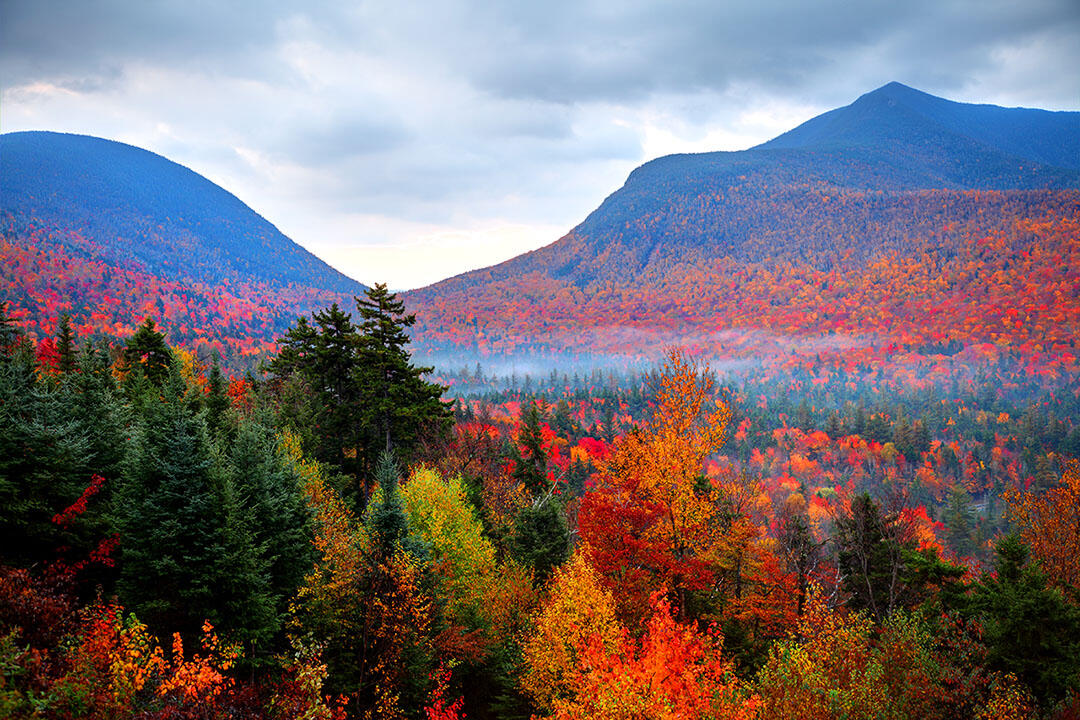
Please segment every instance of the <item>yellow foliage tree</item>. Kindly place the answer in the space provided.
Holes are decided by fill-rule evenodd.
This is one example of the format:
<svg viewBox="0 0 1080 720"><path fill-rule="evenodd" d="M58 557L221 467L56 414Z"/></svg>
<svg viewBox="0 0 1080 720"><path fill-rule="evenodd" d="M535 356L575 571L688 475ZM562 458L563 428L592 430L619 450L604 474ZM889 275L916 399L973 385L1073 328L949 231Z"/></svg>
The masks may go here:
<svg viewBox="0 0 1080 720"><path fill-rule="evenodd" d="M462 659L476 660L475 655L513 633L533 604L532 584L526 572L509 561L505 564L497 562L494 545L484 536L482 525L467 497L464 484L460 477L442 478L438 472L422 467L415 470L401 492L411 530L431 547L436 574L441 584L439 594L446 599L447 610L456 633L480 633L482 644L459 642L457 648L474 656Z"/></svg>
<svg viewBox="0 0 1080 720"><path fill-rule="evenodd" d="M522 687L544 711L553 711L557 700L573 698L580 683L579 668L582 650L591 642L614 652L623 631L617 619L611 593L604 589L596 572L590 565L585 551L578 550L568 563L556 571L549 586L549 593L536 618L533 630L524 643L523 652L524 667Z"/></svg>

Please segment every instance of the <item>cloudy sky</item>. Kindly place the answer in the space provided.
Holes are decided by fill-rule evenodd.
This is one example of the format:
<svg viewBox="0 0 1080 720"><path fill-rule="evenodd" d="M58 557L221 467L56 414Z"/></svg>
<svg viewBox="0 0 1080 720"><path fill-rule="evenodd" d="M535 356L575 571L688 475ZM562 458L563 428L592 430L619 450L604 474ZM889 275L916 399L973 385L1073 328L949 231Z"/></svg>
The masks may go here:
<svg viewBox="0 0 1080 720"><path fill-rule="evenodd" d="M0 132L41 129L91 134L139 145L188 166L233 192L298 242L361 282L387 281L396 289L415 287L552 242L582 220L643 161L672 152L744 149L893 79L950 99L1053 109L1080 109L1080 0L701 0L697 2L616 0L479 1L251 0L0 0Z"/></svg>

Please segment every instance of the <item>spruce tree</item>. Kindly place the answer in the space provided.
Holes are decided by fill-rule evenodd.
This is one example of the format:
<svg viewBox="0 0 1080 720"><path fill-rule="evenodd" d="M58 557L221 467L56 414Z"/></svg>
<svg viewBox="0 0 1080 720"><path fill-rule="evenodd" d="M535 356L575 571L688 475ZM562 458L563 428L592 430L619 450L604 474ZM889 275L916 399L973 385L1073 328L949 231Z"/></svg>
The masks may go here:
<svg viewBox="0 0 1080 720"><path fill-rule="evenodd" d="M226 415L230 406L225 390L225 381L219 363L218 355L215 351L212 363L207 380L208 391L205 401L207 426L211 436L216 437L226 428Z"/></svg>
<svg viewBox="0 0 1080 720"><path fill-rule="evenodd" d="M336 305L313 315L311 321L302 317L281 341L282 351L269 365L281 415L286 416L304 440L305 449L321 461L331 463L351 474L355 484L352 497L360 508L366 502L367 487L364 480L373 476L379 453L391 448L402 461L409 461L422 431L430 426L445 428L451 417L450 407L440 400L443 388L422 379L432 368L412 366L406 347L410 339L404 331L416 321L414 316L405 314L403 303L383 285L375 285L364 298L356 298L360 324L354 325L351 317Z"/></svg>
<svg viewBox="0 0 1080 720"><path fill-rule="evenodd" d="M358 476L359 470L358 456L363 452L365 412L354 376L358 361L358 337L350 316L335 303L328 309L314 313L310 322L303 316L281 341L282 351L270 364L269 369L285 392L282 397L287 401L283 410L291 416L289 424L294 426L305 440L305 448L321 461L330 463ZM303 423L294 422L302 417Z"/></svg>
<svg viewBox="0 0 1080 720"><path fill-rule="evenodd" d="M59 369L62 374L66 375L71 373L76 369L77 361L74 333L71 327L70 317L67 313L60 315L58 334L56 346L59 359Z"/></svg>
<svg viewBox="0 0 1080 720"><path fill-rule="evenodd" d="M1045 573L1031 556L1029 548L1013 535L1003 537L996 543L995 574L986 573L975 587L965 613L979 621L983 629L983 641L989 650L989 664L992 669L1012 673L1022 680L1047 707L1080 689L1080 609L1066 599L1060 591L1049 587Z"/></svg>
<svg viewBox="0 0 1080 720"><path fill-rule="evenodd" d="M406 348L410 340L405 330L415 324L415 315L405 313L404 303L388 291L385 284L377 284L367 291L365 298L356 298L359 315L360 352L356 375L362 395L368 427L374 432L369 453L380 447L386 450L395 449L402 459L408 460L421 430L426 424L447 425L451 416L449 407L441 401L443 388L422 378L434 368L413 366Z"/></svg>
<svg viewBox="0 0 1080 720"><path fill-rule="evenodd" d="M294 470L279 456L273 429L258 420L244 420L238 427L234 438L227 445L227 480L244 527L236 531L248 533L259 566L265 574L266 585L263 591L268 601L271 613L263 629L265 637L274 637L283 625L289 602L315 559L311 541L311 515L300 489L300 481Z"/></svg>
<svg viewBox="0 0 1080 720"><path fill-rule="evenodd" d="M896 605L898 595L901 590L900 580L904 549L890 531L890 520L883 515L880 506L864 493L852 501L850 514L837 519L838 564L842 575L844 588L849 595L849 605L854 609L867 611L879 623Z"/></svg>
<svg viewBox="0 0 1080 720"><path fill-rule="evenodd" d="M538 497L548 490L549 483L547 475L547 457L543 445L543 432L541 426L541 415L536 403L532 402L522 413L521 424L512 460L514 465L513 474L514 479L523 486L530 497Z"/></svg>
<svg viewBox="0 0 1080 720"><path fill-rule="evenodd" d="M147 318L144 322L128 340L124 349L123 356L128 369L129 379L144 378L152 385L159 388L163 386L169 375L169 370L172 363L172 353L167 344L163 333L157 331L153 319Z"/></svg>
<svg viewBox="0 0 1080 720"><path fill-rule="evenodd" d="M361 609L358 655L359 659L353 697L359 710L376 715L389 702L404 709L406 716L418 716L427 693L434 657L430 638L431 588L429 569L429 554L425 544L410 533L409 522L398 486L398 467L392 453L383 451L376 462L377 491L367 510L364 527L369 541L364 562L365 569L360 581L361 593L369 599Z"/></svg>
<svg viewBox="0 0 1080 720"><path fill-rule="evenodd" d="M73 528L62 528L51 519L76 501L90 482L95 470L90 463L91 444L87 428L74 417L73 398L64 386L50 379L39 379L32 347L27 343L17 343L0 352L0 459L0 550L7 563L27 565L54 557L58 545L80 545Z"/></svg>
<svg viewBox="0 0 1080 720"><path fill-rule="evenodd" d="M224 572L215 589L214 602L221 624L220 628L231 640L240 641L245 650L244 662L251 665L259 664L258 660L268 652L280 625L277 603L271 585L269 548L258 542L256 525L252 521L245 499L236 486L234 474L226 471L220 478L219 494L223 519L221 534L221 567Z"/></svg>
<svg viewBox="0 0 1080 720"><path fill-rule="evenodd" d="M966 491L960 486L953 486L942 519L946 529L946 538L949 546L958 557L969 557L975 548L972 538L975 523L974 513L970 505L970 498Z"/></svg>
<svg viewBox="0 0 1080 720"><path fill-rule="evenodd" d="M392 451L383 451L379 456L376 466L376 477L379 491L377 499L369 508L366 520L366 527L373 542L374 562L384 562L398 551L403 551L415 559L425 560L428 552L422 542L410 534L408 517L405 511L399 488L397 463Z"/></svg>
<svg viewBox="0 0 1080 720"><path fill-rule="evenodd" d="M157 632L177 630L189 637L195 636L205 619L219 625L225 615L219 605L218 590L231 571L227 564L225 497L213 470L214 465L204 420L177 369L171 369L158 396L151 392L137 404L142 408L124 464L124 470L116 505L116 524L119 531L122 565L119 588L122 601Z"/></svg>
<svg viewBox="0 0 1080 720"><path fill-rule="evenodd" d="M515 518L511 548L513 556L524 566L532 571L535 583L539 586L546 582L556 567L562 564L570 554L570 534L562 504L553 497L545 497L535 504L522 509Z"/></svg>

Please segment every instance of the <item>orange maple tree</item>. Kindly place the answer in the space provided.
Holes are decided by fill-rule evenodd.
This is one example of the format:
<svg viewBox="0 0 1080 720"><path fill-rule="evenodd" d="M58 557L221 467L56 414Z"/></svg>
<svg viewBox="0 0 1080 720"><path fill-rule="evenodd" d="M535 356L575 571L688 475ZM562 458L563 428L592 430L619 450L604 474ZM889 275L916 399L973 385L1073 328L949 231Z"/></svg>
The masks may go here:
<svg viewBox="0 0 1080 720"><path fill-rule="evenodd" d="M677 600L677 615L686 616L686 592L704 588L714 579L706 557L721 536L717 518L721 492L704 477L704 461L722 446L731 416L730 406L715 397L714 383L706 369L699 369L678 350L671 350L660 375L653 418L645 427L621 437L597 475L595 488L584 496L579 514L580 533L590 551L590 560L608 581L625 618L642 618L647 614L649 594L662 585L670 588Z"/></svg>
<svg viewBox="0 0 1080 720"><path fill-rule="evenodd" d="M1066 466L1060 486L1039 493L1021 492L1014 487L1009 487L1004 494L1009 516L1018 528L1022 538L1043 565L1051 582L1063 588L1080 590L1080 461L1073 459Z"/></svg>

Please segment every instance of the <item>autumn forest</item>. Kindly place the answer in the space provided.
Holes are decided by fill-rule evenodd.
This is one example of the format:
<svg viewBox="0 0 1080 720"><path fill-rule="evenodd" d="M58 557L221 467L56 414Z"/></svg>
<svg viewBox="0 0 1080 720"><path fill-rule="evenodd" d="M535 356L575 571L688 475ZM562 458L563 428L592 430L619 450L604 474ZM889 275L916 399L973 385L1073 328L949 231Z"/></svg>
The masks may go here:
<svg viewBox="0 0 1080 720"><path fill-rule="evenodd" d="M1080 131L1077 114L957 104L893 83L747 151L666 156L640 167L586 219L554 244L407 293L359 284L332 269L212 182L145 150L92 137L33 132L4 134L0 223L0 717L70 720L579 718L692 720L1055 719L1080 717L1080 164L1071 152Z"/></svg>

